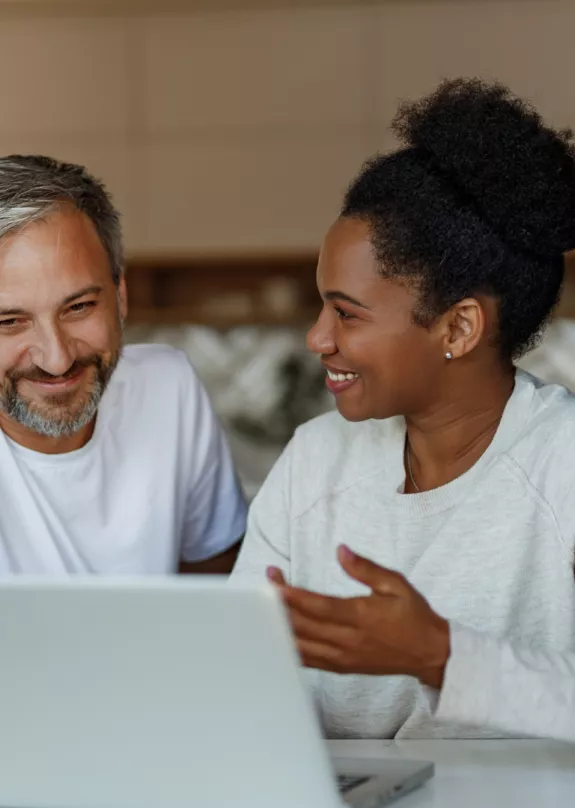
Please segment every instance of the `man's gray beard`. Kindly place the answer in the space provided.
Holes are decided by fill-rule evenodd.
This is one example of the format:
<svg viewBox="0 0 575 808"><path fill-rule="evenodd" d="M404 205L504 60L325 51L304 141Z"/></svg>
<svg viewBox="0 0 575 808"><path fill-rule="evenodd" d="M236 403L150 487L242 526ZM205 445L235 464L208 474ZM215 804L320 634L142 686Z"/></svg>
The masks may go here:
<svg viewBox="0 0 575 808"><path fill-rule="evenodd" d="M9 402L4 402L3 409L10 418L25 427L43 436L52 438L69 437L73 435L89 424L95 416L103 393L103 389L99 381L94 384L94 388L88 401L81 411L71 418L65 414L59 418L46 416L34 409L22 398L18 395L11 397Z"/></svg>
<svg viewBox="0 0 575 808"><path fill-rule="evenodd" d="M120 352L110 364L104 367L96 365L97 374L88 400L82 409L72 417L64 412L59 417L50 417L37 410L18 394L15 388L6 395L0 397L0 407L12 420L42 436L54 438L69 437L75 434L90 423L96 415L103 394L120 358Z"/></svg>

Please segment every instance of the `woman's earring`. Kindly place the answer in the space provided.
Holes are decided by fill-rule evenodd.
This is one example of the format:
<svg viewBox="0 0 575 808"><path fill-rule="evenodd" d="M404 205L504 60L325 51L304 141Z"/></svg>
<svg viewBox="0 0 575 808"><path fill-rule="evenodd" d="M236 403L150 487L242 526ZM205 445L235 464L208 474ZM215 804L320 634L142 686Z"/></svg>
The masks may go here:
<svg viewBox="0 0 575 808"><path fill-rule="evenodd" d="M451 360L453 359L453 355L451 351L447 351L445 355L446 360Z"/></svg>

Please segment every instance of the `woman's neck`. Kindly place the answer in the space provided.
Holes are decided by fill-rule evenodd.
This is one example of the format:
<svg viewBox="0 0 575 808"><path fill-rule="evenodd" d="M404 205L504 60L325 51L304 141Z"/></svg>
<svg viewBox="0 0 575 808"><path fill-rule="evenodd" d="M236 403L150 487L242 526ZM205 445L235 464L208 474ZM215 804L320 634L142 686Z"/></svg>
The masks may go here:
<svg viewBox="0 0 575 808"><path fill-rule="evenodd" d="M458 386L456 395L451 389L449 396L443 395L427 413L406 419L407 427L406 456L406 493L430 490L445 485L468 471L479 459L490 445L497 430L506 405L513 391L516 373L512 370L508 373L494 374L486 378L465 380Z"/></svg>

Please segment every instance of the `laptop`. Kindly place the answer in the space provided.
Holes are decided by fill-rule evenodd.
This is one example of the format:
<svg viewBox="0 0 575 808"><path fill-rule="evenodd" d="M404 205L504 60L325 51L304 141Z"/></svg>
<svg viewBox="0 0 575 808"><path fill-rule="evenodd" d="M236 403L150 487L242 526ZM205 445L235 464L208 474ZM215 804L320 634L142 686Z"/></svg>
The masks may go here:
<svg viewBox="0 0 575 808"><path fill-rule="evenodd" d="M32 579L24 577L0 580L0 807L5 808L227 808L331 808L343 804L372 808L422 784L433 772L431 765L389 760L385 765L352 763L349 771L341 771L340 790L301 672L282 605L272 587L248 588L219 579L200 576L188 578L113 579L108 578Z"/></svg>

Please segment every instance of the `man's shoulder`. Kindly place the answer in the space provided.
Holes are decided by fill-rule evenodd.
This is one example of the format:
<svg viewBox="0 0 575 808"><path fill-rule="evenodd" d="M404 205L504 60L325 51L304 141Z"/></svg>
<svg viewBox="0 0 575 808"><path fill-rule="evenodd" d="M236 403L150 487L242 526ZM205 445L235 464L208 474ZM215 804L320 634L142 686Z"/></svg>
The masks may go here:
<svg viewBox="0 0 575 808"><path fill-rule="evenodd" d="M129 388L133 387L140 390L145 387L161 388L164 392L169 391L173 392L180 387L199 386L199 382L186 354L182 351L171 346L162 344L129 344L124 349L115 375L118 383L122 383Z"/></svg>
<svg viewBox="0 0 575 808"><path fill-rule="evenodd" d="M163 370L173 371L183 373L188 359L184 352L169 345L156 343L141 343L139 344L129 344L124 347L118 369L126 369L128 373L145 373L150 371Z"/></svg>
<svg viewBox="0 0 575 808"><path fill-rule="evenodd" d="M207 399L202 385L185 353L170 346L157 344L136 344L126 346L110 383L103 405L109 409L125 411L133 418L139 421L159 420L163 423L182 424L182 419L186 421L194 421L198 407L205 409Z"/></svg>

